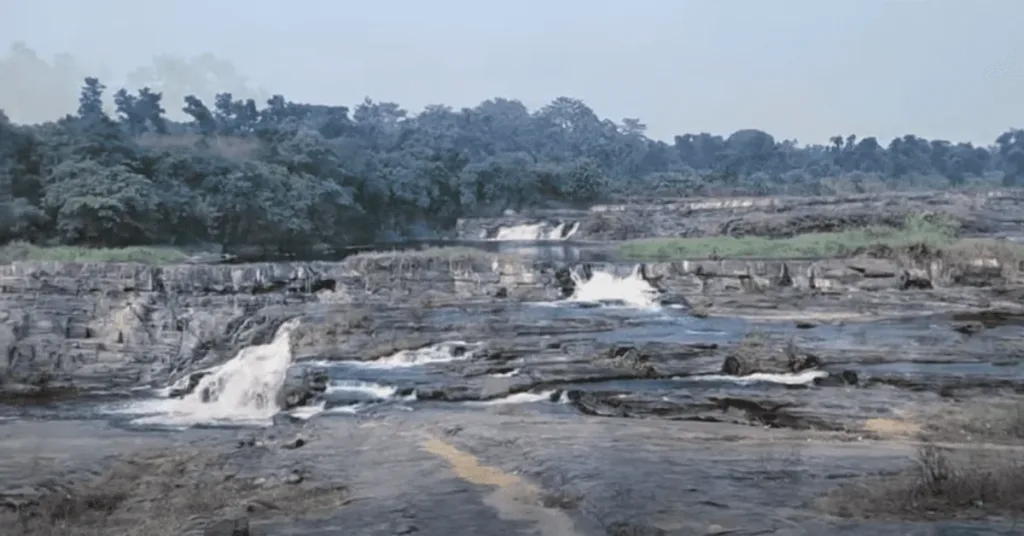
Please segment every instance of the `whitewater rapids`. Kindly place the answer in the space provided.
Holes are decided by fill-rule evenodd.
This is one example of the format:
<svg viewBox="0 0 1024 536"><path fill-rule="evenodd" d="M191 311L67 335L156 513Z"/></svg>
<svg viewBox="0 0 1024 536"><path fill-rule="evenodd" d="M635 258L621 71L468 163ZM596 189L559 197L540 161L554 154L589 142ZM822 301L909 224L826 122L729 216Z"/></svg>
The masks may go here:
<svg viewBox="0 0 1024 536"><path fill-rule="evenodd" d="M660 293L642 277L638 265L630 275L619 277L611 273L600 271L594 272L588 280L584 280L574 271L571 275L575 284L575 289L568 301L575 302L616 304L621 304L632 308L654 310L660 309Z"/></svg>
<svg viewBox="0 0 1024 536"><path fill-rule="evenodd" d="M493 241L527 241L550 240L567 240L579 231L580 222L574 222L570 225L562 223L552 226L550 224L541 222L542 223L518 225L506 227L500 227L494 237L489 239Z"/></svg>
<svg viewBox="0 0 1024 536"><path fill-rule="evenodd" d="M116 412L140 416L131 423L145 425L191 426L201 424L220 424L269 426L274 416L282 410L277 401L277 396L284 384L288 368L292 364L291 334L299 324L299 319L291 319L279 327L271 343L242 348L230 361L212 369L200 379L194 390L180 398L162 398L131 404Z"/></svg>

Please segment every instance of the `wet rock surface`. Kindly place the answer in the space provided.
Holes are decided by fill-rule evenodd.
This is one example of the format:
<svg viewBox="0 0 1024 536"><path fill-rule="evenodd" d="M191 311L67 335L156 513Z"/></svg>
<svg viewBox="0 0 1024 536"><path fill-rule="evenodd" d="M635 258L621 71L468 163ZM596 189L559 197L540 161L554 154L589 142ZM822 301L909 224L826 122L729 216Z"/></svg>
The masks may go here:
<svg viewBox="0 0 1024 536"><path fill-rule="evenodd" d="M619 240L671 236L687 237L708 236L752 236L782 238L813 232L830 232L848 228L874 225L901 226L909 214L925 211L945 213L960 220L967 231L974 233L996 234L1004 232L1018 233L1023 222L1018 208L1024 196L1015 189L974 194L941 191L900 194L866 194L839 196L801 197L699 198L647 201L641 204L600 205L587 210L538 211L534 214L493 218L467 218L459 221L457 231L458 237L467 240L496 239L500 230L540 224L539 237L551 240L564 239L563 233L550 231L577 229L569 238L573 240Z"/></svg>
<svg viewBox="0 0 1024 536"><path fill-rule="evenodd" d="M370 336L383 352L389 345L381 331L416 322L419 312L481 303L501 305L564 299L575 291L577 280L599 270L625 276L635 273L659 292L659 304L717 316L790 315L803 322L841 316L878 316L916 312L907 304L926 305L929 310L971 312L994 310L1000 314L1021 309L1020 296L1006 290L1019 287L1021 270L986 261L978 265L934 257L895 260L871 258L811 261L689 261L668 263L563 265L482 254L460 259L405 259L399 255L332 263L285 263L225 266L189 265L158 267L124 264L24 263L0 266L0 351L7 359L0 373L0 393L22 396L36 392L127 389L143 384L159 385L230 357L240 347L264 342L289 315L316 320L325 315L342 315L346 320L307 337L320 339L326 351L366 355L365 340L341 343L342 338ZM415 339L429 342L455 330L439 325L418 330ZM576 326L554 328L585 331L598 329L601 319L580 319ZM929 285L907 286L907 273ZM514 334L528 334L529 325Z"/></svg>
<svg viewBox="0 0 1024 536"><path fill-rule="evenodd" d="M818 503L835 490L903 472L916 454L922 433L955 449L977 444L1020 458L1023 430L981 415L1010 414L1024 392L1022 297L1011 270L988 271L985 287L961 284L964 267L938 259L745 262L725 261L573 266L489 258L454 263L409 265L394 259L338 263L145 268L136 266L31 264L0 267L0 350L7 348L0 387L7 397L0 411L0 521L20 534L452 534L620 534L1013 534L1013 505L972 506L975 516L879 514L869 506L841 513ZM71 389L78 396L179 382L168 396L180 398L195 390L206 373L245 346L269 343L283 322L301 319L289 340L293 359L275 399L282 412L267 428L196 427L184 430L133 424L131 415L114 418L81 398L53 400L29 397ZM562 302L597 270L641 277L658 290L654 308ZM910 270L934 283L928 288L907 288L904 275ZM308 419L288 410L325 410ZM127 405L150 392L118 400Z"/></svg>
<svg viewBox="0 0 1024 536"><path fill-rule="evenodd" d="M327 390L330 379L328 373L321 369L299 368L293 367L288 369L283 385L277 395L277 406L285 410L301 406L308 405Z"/></svg>
<svg viewBox="0 0 1024 536"><path fill-rule="evenodd" d="M250 534L452 534L453 527L475 533L567 535L572 534L876 534L1014 534L1012 520L953 520L912 523L878 520L853 520L823 516L813 505L841 481L865 474L884 475L898 470L915 451L911 445L891 440L853 441L825 432L786 432L708 423L658 423L494 413L453 414L428 411L391 415L370 421L309 422L302 431L310 438L300 448L286 448L278 430L252 433L224 431L183 445L167 438L144 445L125 431L105 432L106 453L118 459L95 464L93 475L80 475L81 485L61 483L59 495L36 483L38 498L25 500L17 509L0 512L13 534L94 534L139 534L142 527L160 534L215 534L247 528ZM13 432L40 434L24 425L0 428L2 447L10 450ZM82 432L83 423L66 422L37 425L69 434ZM64 444L49 448L50 455L83 455ZM160 501L160 509L139 510L130 505ZM5 483L34 481L7 471ZM240 444L229 444L231 437L242 437Z"/></svg>

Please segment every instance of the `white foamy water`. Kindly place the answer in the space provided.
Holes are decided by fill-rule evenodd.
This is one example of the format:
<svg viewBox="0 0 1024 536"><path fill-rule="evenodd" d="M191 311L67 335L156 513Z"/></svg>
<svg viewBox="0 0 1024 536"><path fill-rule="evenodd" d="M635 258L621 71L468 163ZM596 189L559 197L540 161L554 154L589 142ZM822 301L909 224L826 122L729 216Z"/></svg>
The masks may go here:
<svg viewBox="0 0 1024 536"><path fill-rule="evenodd" d="M533 403L550 401L555 390L536 393L525 392L512 394L503 397L482 401L478 401L466 402L467 405L474 406L490 406L509 405ZM559 397L558 402L566 402L564 393Z"/></svg>
<svg viewBox="0 0 1024 536"><path fill-rule="evenodd" d="M359 411L367 407L367 405L363 404L354 404L356 405L343 406L335 407L327 410L323 413L330 414L351 414L353 415L359 413Z"/></svg>
<svg viewBox="0 0 1024 536"><path fill-rule="evenodd" d="M578 222L573 222L570 226L564 223L560 223L556 226L545 233L545 235L541 237L541 239L552 240L567 240L579 231L580 223Z"/></svg>
<svg viewBox="0 0 1024 536"><path fill-rule="evenodd" d="M576 302L620 302L629 307L644 309L659 309L659 292L642 278L638 265L630 275L622 277L606 272L598 271L593 273L589 280L583 281L574 271L571 275L576 285L575 292L568 300Z"/></svg>
<svg viewBox="0 0 1024 536"><path fill-rule="evenodd" d="M353 365L367 368L388 369L405 368L458 361L468 359L473 356L475 351L479 350L483 345L479 343L471 344L462 341L451 341L413 350L403 350L377 360L360 362L349 362Z"/></svg>
<svg viewBox="0 0 1024 536"><path fill-rule="evenodd" d="M357 380L336 380L329 383L326 393L328 395L338 393L356 393L375 400L385 400L394 398L397 393L397 388L393 386L388 386L372 382Z"/></svg>
<svg viewBox="0 0 1024 536"><path fill-rule="evenodd" d="M156 390L156 394L161 397L169 397L172 393L186 389L191 380L192 376L203 373L208 374L216 370L219 367L212 367L214 368L201 369L188 374L180 378L174 383L163 388Z"/></svg>
<svg viewBox="0 0 1024 536"><path fill-rule="evenodd" d="M307 420L318 415L335 415L339 414L350 415L356 415L361 411L371 406L371 404L363 403L359 403L341 406L337 406L330 408L326 408L326 401L313 406L304 406L296 408L289 412L289 415L302 420Z"/></svg>
<svg viewBox="0 0 1024 536"><path fill-rule="evenodd" d="M306 420L325 411L326 406L326 402L321 402L317 404L309 406L301 406L293 409L288 413L292 416L302 420Z"/></svg>
<svg viewBox="0 0 1024 536"><path fill-rule="evenodd" d="M715 374L685 377L679 379L686 380L712 381L723 382L729 382L741 384L762 383L771 383L787 385L800 385L812 383L815 379L829 377L829 372L818 370L806 370L801 372L785 374L779 373L755 373L743 376L735 376Z"/></svg>
<svg viewBox="0 0 1024 536"><path fill-rule="evenodd" d="M195 389L184 397L175 399L163 398L132 404L115 410L116 412L143 416L131 422L137 424L155 424L175 426L189 426L197 424L224 424L269 425L274 415L281 410L275 398L283 385L287 370L292 361L290 346L290 333L300 324L297 318L282 324L269 344L246 347L239 351L232 359L213 369L199 381ZM310 413L312 409L302 408L303 412Z"/></svg>
<svg viewBox="0 0 1024 536"><path fill-rule="evenodd" d="M499 228L496 234L491 240L498 241L521 241L544 240L566 240L578 232L580 226L579 222L573 222L570 226L565 223L560 223L554 226L547 223L541 222L542 223L517 225Z"/></svg>

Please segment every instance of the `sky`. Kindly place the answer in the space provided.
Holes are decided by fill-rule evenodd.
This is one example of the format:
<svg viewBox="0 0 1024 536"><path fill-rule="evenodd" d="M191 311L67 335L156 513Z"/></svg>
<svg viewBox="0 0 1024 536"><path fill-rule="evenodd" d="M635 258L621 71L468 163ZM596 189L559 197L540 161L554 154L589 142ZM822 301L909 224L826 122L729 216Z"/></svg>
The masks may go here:
<svg viewBox="0 0 1024 536"><path fill-rule="evenodd" d="M257 88L297 101L354 106L368 96L378 101L394 101L415 112L432 103L462 108L496 96L519 99L533 110L561 95L582 99L604 118L639 117L652 137L669 140L676 134L706 132L726 135L738 129L755 128L802 143L825 143L834 135L876 136L883 142L904 134L988 144L1010 127L1024 127L1023 3L1019 0L783 0L520 0L513 2L458 0L291 0L185 0L141 2L137 0L1 0L0 9L0 55L14 42L22 41L46 60L67 52L113 88L129 80L129 73L162 54L187 59L207 52L229 62ZM66 98L46 102L44 83L23 76L18 89L5 92L0 104L17 121L19 107L32 101L56 117L69 111Z"/></svg>

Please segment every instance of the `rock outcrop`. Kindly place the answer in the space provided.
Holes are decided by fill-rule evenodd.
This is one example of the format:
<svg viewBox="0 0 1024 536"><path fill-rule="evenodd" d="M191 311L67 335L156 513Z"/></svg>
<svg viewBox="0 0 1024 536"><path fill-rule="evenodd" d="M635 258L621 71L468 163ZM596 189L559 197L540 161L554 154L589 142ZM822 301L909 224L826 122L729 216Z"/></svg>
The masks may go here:
<svg viewBox="0 0 1024 536"><path fill-rule="evenodd" d="M667 236L686 237L711 236L756 236L770 238L783 238L811 232L826 232L871 225L901 226L909 214L926 212L943 213L960 221L964 230L970 233L1018 233L1023 220L1019 208L1024 199L1020 192L1007 190L972 194L944 191L903 194L864 194L839 196L793 197L779 196L765 197L693 198L645 201L635 204L598 205L586 210L564 210L540 211L527 215L492 218L466 218L459 221L456 231L459 238L468 240L495 239L499 230L545 222L561 223L574 226L572 240L621 240Z"/></svg>
<svg viewBox="0 0 1024 536"><path fill-rule="evenodd" d="M276 405L284 410L308 404L327 390L329 379L327 372L322 370L306 368L293 368L288 369L284 384L277 395Z"/></svg>
<svg viewBox="0 0 1024 536"><path fill-rule="evenodd" d="M597 269L627 275L637 269L635 265L598 264L570 266L479 253L453 257L410 254L363 256L336 263L274 263L239 265L179 265L160 267L130 264L27 262L0 266L0 368L0 392L21 394L66 389L115 389L144 384L159 384L227 358L241 346L267 342L284 317L305 315L315 324L325 304L346 304L347 323L387 322L389 306L415 304L425 308L474 302L558 300L572 294L575 284L570 269L585 278ZM914 289L907 281L924 281L933 288L961 284L996 285L1017 277L1021 266L1007 266L994 259L972 259L968 261L858 258L845 260L803 261L689 261L644 264L638 272L661 292L665 303L687 304L686 298L697 295L760 294L767 292L833 292ZM343 353L344 344L325 327L323 333L304 332L298 339ZM437 342L425 336L422 344Z"/></svg>
<svg viewBox="0 0 1024 536"><path fill-rule="evenodd" d="M723 374L735 376L744 376L756 373L798 373L808 370L819 369L823 364L818 356L802 351L791 342L774 341L758 334L747 335L735 350L728 355L723 363L722 370Z"/></svg>

